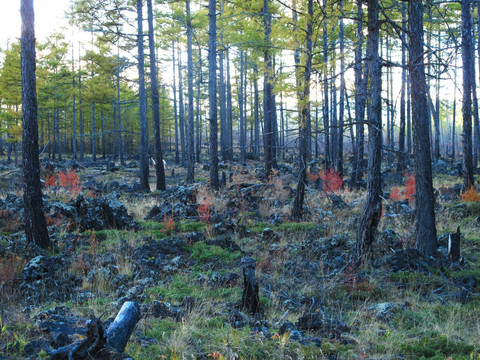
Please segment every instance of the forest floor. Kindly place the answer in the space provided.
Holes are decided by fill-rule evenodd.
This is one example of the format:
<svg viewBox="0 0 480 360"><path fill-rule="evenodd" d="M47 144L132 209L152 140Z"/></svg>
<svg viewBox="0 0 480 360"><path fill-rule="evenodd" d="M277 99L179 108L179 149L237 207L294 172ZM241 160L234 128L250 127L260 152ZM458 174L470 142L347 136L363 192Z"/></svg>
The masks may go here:
<svg viewBox="0 0 480 360"><path fill-rule="evenodd" d="M48 358L48 351L85 337L85 321L95 315L108 325L125 301L136 301L141 307L142 316L124 352L138 359L480 359L480 200L477 194L460 198L461 180L448 163L440 161L435 164L436 216L440 247L435 258L426 258L414 249L414 226L413 203L407 199L412 185L404 174L384 172L383 215L370 261L357 270L351 261L357 226L365 200L365 190L351 190L345 183L342 189L330 191L324 183L336 179L312 171L306 197L304 222L293 222L289 215L293 201L296 178L293 164L282 164L269 181L262 180L263 164L257 162L221 164L227 182L219 192L208 189L208 172L206 167L197 170L195 185L184 185L185 171L180 165L167 169L168 191L139 192L136 163L121 167L102 161L88 165L66 161L42 172L48 228L54 246L47 251L26 243L22 222L23 210L21 173L12 165L0 165L0 359ZM241 259L245 257L255 258L260 307L258 314L251 314L241 307L243 280ZM455 232L458 225L462 234L462 260L456 264L450 264L446 255L449 232Z"/></svg>

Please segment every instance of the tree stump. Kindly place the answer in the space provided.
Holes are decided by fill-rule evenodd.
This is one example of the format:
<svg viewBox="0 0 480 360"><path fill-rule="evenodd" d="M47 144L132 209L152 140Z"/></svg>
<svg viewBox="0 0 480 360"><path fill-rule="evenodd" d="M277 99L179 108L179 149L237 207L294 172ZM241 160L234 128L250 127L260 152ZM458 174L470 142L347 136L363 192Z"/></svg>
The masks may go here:
<svg viewBox="0 0 480 360"><path fill-rule="evenodd" d="M255 280L255 268L256 264L254 259L250 257L246 257L241 259L241 263L243 268L243 272L244 284L242 298L242 308L246 309L250 314L254 314L258 313L260 308L259 295L258 285Z"/></svg>
<svg viewBox="0 0 480 360"><path fill-rule="evenodd" d="M451 262L451 263L455 263L459 261L460 259L460 242L461 236L460 229L461 228L457 227L457 232L449 235L448 246L448 257Z"/></svg>

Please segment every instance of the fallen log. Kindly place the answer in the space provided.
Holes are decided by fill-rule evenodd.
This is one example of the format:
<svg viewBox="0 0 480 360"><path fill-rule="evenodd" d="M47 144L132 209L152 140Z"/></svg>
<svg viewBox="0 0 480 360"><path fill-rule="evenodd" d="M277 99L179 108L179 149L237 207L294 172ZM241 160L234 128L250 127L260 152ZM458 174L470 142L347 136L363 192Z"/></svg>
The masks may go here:
<svg viewBox="0 0 480 360"><path fill-rule="evenodd" d="M132 359L123 352L132 332L140 318L140 312L138 304L134 302L125 302L113 322L106 332L100 318L94 318L88 321L87 326L87 330L85 338L63 347L53 350L47 348L47 352L50 356L50 360L74 360L87 359L108 360Z"/></svg>
<svg viewBox="0 0 480 360"><path fill-rule="evenodd" d="M106 332L107 338L107 343L111 346L118 352L123 352L128 341L137 323L140 319L140 309L138 304L134 302L128 301L123 304L121 309L117 315L114 321L109 327Z"/></svg>

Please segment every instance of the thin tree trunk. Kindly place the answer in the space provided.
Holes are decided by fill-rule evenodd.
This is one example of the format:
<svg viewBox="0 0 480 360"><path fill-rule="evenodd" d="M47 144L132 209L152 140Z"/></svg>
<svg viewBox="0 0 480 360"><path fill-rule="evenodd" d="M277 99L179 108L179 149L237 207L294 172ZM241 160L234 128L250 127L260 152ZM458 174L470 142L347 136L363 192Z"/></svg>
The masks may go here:
<svg viewBox="0 0 480 360"><path fill-rule="evenodd" d="M367 51L368 66L370 83L370 98L368 144L369 148L367 186L367 200L361 217L355 245L356 257L358 263L365 256L373 243L377 232L377 228L381 217L381 170L382 126L381 85L381 62L379 56L379 35L380 25L379 18L378 0L368 0L368 26Z"/></svg>
<svg viewBox="0 0 480 360"><path fill-rule="evenodd" d="M194 143L194 110L193 87L193 61L192 38L192 27L190 9L190 0L186 0L187 35L187 68L188 80L188 112L187 135L188 150L187 163L187 177L186 179L187 183L194 183L195 152Z"/></svg>
<svg viewBox="0 0 480 360"><path fill-rule="evenodd" d="M219 189L218 165L218 160L217 109L217 100L216 67L216 41L217 43L216 34L217 27L216 24L216 0L209 0L209 11L208 15L209 19L209 48L208 52L209 74L209 124L210 128L209 141L209 165L210 185L212 189L217 190Z"/></svg>
<svg viewBox="0 0 480 360"><path fill-rule="evenodd" d="M150 191L149 181L148 152L148 143L147 122L146 100L145 89L145 78L144 59L143 28L143 19L142 0L137 0L137 15L138 33L137 37L138 55L139 90L139 107L140 129L140 151L139 155L140 163L140 184L142 189L146 191Z"/></svg>
<svg viewBox="0 0 480 360"><path fill-rule="evenodd" d="M151 92L152 112L155 143L155 154L156 164L155 168L156 172L156 190L166 190L166 183L163 159L163 155L160 128L160 120L159 97L157 75L157 70L155 50L154 28L153 21L153 11L152 0L147 0L148 24L149 54L150 52L150 72Z"/></svg>
<svg viewBox="0 0 480 360"><path fill-rule="evenodd" d="M96 159L96 137L95 126L96 128L95 119L95 103L92 103L92 108L91 106L92 112L92 121L91 140L92 155L92 159L95 163Z"/></svg>
<svg viewBox="0 0 480 360"><path fill-rule="evenodd" d="M397 170L400 172L404 171L406 167L405 140L406 120L406 106L405 102L406 86L406 50L405 43L406 23L406 6L405 2L402 2L402 42L401 46L402 58L401 57L402 65L402 70L401 76L402 82L401 86L400 103L400 113L399 144L399 148Z"/></svg>
<svg viewBox="0 0 480 360"><path fill-rule="evenodd" d="M173 71L172 69L173 79L173 87L174 105L174 117L175 135L174 133L175 139L175 164L179 164L180 161L179 156L179 127L178 123L177 100L176 81L175 58L175 42L176 41L172 40L172 63Z"/></svg>
<svg viewBox="0 0 480 360"><path fill-rule="evenodd" d="M184 104L183 83L182 68L180 48L178 44L178 61L179 83L179 117L180 139L181 151L182 165L185 166L186 160L185 136L185 109Z"/></svg>
<svg viewBox="0 0 480 360"><path fill-rule="evenodd" d="M323 75L324 75L323 86L324 95L323 114L324 129L325 157L325 169L329 170L330 166L331 155L330 150L330 132L329 115L328 76L328 71L327 66L324 66L324 70ZM323 21L323 60L324 64L328 64L328 40L327 25L327 21ZM327 0L323 0L323 11L326 12L327 8Z"/></svg>
<svg viewBox="0 0 480 360"><path fill-rule="evenodd" d="M263 0L263 14L264 36L265 49L264 52L264 62L265 66L264 79L264 140L265 162L265 178L268 179L270 177L273 165L273 153L274 141L273 126L274 120L273 120L275 108L273 94L273 61L270 46L271 20L271 16L269 12L269 0Z"/></svg>
<svg viewBox="0 0 480 360"><path fill-rule="evenodd" d="M72 103L72 145L73 159L75 159L76 161L77 155L77 142L76 121L76 102L75 81L75 68L73 43L72 41L72 74L73 72L72 83L73 96Z"/></svg>
<svg viewBox="0 0 480 360"><path fill-rule="evenodd" d="M471 4L470 0L462 0L462 52L463 74L463 102L462 106L463 120L463 153L464 187L467 189L474 185L474 179L472 153L472 75L473 51L472 47L473 43L472 39L471 8Z"/></svg>
<svg viewBox="0 0 480 360"><path fill-rule="evenodd" d="M357 188L363 177L364 140L364 127L365 113L366 79L362 79L362 72L363 22L363 7L362 9L363 0L359 0L357 4L357 32L356 30L357 41L355 55L355 65L354 69L355 73L355 106L356 128L355 156L354 166L353 181L354 186Z"/></svg>
<svg viewBox="0 0 480 360"><path fill-rule="evenodd" d="M225 56L223 48L219 53L219 97L220 105L219 103L220 111L220 116L221 138L221 152L223 161L229 160L229 137L227 115L227 107L226 94L225 83L224 60Z"/></svg>
<svg viewBox="0 0 480 360"><path fill-rule="evenodd" d="M303 208L306 182L307 178L308 135L309 136L307 121L310 121L310 85L312 61L312 51L313 45L312 41L313 31L313 0L308 0L307 6L308 17L306 33L305 67L302 75L300 74L299 43L295 52L295 59L297 78L297 83L302 88L297 90L299 111L299 172L296 193L292 210L292 217L298 219L303 218ZM294 5L294 22L296 22L296 10ZM300 75L304 78L300 80Z"/></svg>
<svg viewBox="0 0 480 360"><path fill-rule="evenodd" d="M343 176L343 131L344 118L345 100L345 93L346 89L344 72L345 74L345 62L344 55L345 57L344 48L344 19L343 0L340 0L340 4L339 4L341 16L340 23L339 35L340 47L340 77L341 81L340 88L339 111L338 135L338 139L337 170L342 178Z"/></svg>
<svg viewBox="0 0 480 360"><path fill-rule="evenodd" d="M22 94L22 117L23 127L22 142L23 154L22 159L24 184L24 203L25 229L27 244L32 243L42 248L46 249L51 245L47 229L45 216L43 210L43 204L40 179L40 168L38 144L38 128L37 111L35 47L34 13L33 0L21 0L21 17L22 21L21 40L21 72Z"/></svg>
<svg viewBox="0 0 480 360"><path fill-rule="evenodd" d="M428 114L427 89L425 78L423 32L423 5L421 0L409 2L408 8L409 14L410 54L410 74L412 106L413 148L415 176L415 201L416 223L416 247L430 257L435 253L437 246L432 178Z"/></svg>
<svg viewBox="0 0 480 360"><path fill-rule="evenodd" d="M106 152L105 133L105 124L104 113L102 109L101 114L101 126L102 134L101 138L102 144L102 159L105 160L106 158Z"/></svg>

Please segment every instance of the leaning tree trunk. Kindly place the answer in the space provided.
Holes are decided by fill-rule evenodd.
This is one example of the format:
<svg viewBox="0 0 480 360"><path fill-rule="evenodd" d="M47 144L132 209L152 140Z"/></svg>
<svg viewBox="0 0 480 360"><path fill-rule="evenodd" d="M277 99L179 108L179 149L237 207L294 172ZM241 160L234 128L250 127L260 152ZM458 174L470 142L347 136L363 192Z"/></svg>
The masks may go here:
<svg viewBox="0 0 480 360"><path fill-rule="evenodd" d="M382 122L381 117L382 113L381 98L381 63L378 51L379 49L379 37L380 23L378 17L379 8L378 4L378 0L368 0L368 18L367 59L369 59L368 70L370 82L370 101L368 143L369 148L367 186L367 201L363 211L357 235L355 249L358 264L367 253L374 241L381 216L381 159L382 137Z"/></svg>
<svg viewBox="0 0 480 360"><path fill-rule="evenodd" d="M151 96L152 106L152 113L155 139L156 179L157 177L156 186L156 190L166 190L166 182L163 161L163 156L161 139L160 128L160 118L159 99L156 62L154 33L153 18L153 11L152 0L147 0L148 22L148 28L149 26L148 35L149 41L150 63Z"/></svg>
<svg viewBox="0 0 480 360"><path fill-rule="evenodd" d="M421 1L410 1L408 9L409 13L410 55L410 75L412 107L413 149L415 176L415 201L416 223L416 247L428 256L432 256L435 252L437 247L434 207L434 198L432 180L431 158L428 115L427 88L425 78L423 35L423 5Z"/></svg>
<svg viewBox="0 0 480 360"><path fill-rule="evenodd" d="M143 19L142 0L137 0L137 11L138 33L137 39L138 51L138 61L139 83L139 106L140 128L140 185L143 190L150 191L150 188L148 179L149 175L148 158L148 147L147 119L146 106L145 83L144 54L143 35Z"/></svg>
<svg viewBox="0 0 480 360"><path fill-rule="evenodd" d="M51 245L47 229L45 216L43 210L43 204L40 179L40 170L38 140L37 107L36 82L34 12L33 5L33 0L21 0L21 7L22 28L21 35L21 71L22 93L22 111L23 133L22 141L23 147L23 155L22 159L24 182L24 200L25 228L27 244L33 243L42 248L47 248Z"/></svg>
<svg viewBox="0 0 480 360"><path fill-rule="evenodd" d="M209 0L209 48L208 52L209 74L209 125L210 129L209 140L209 160L210 182L210 186L215 190L219 190L218 163L218 141L217 110L217 95L216 72L216 0Z"/></svg>

